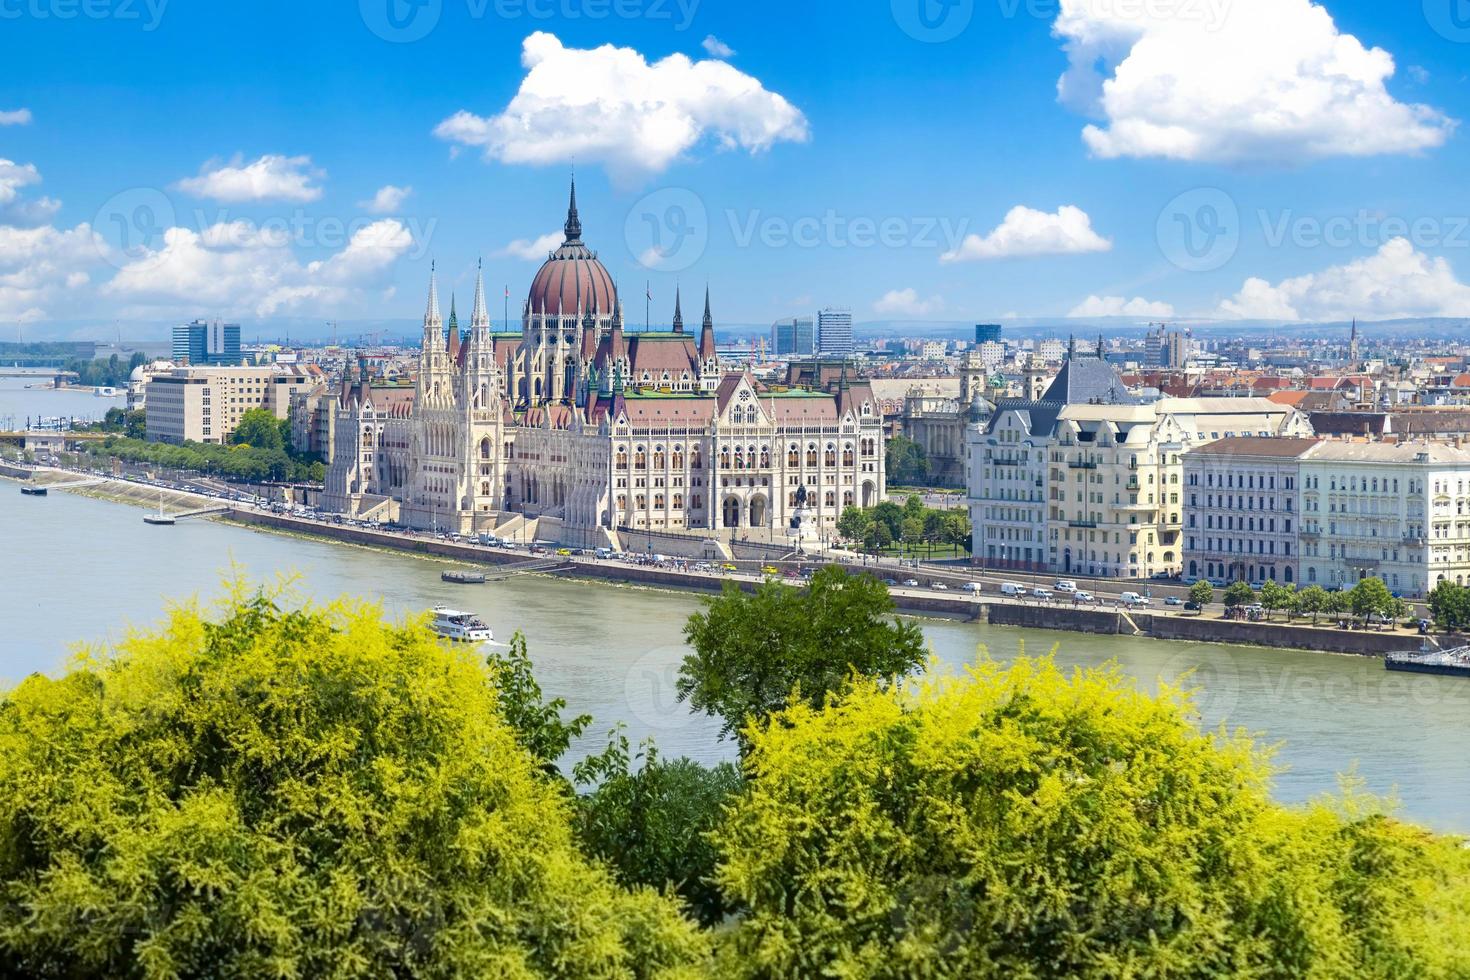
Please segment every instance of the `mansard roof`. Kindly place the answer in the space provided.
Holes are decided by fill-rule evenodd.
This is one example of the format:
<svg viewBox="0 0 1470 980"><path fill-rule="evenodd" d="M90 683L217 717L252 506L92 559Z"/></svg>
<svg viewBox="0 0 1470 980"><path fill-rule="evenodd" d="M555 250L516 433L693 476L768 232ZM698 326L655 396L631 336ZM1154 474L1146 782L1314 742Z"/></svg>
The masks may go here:
<svg viewBox="0 0 1470 980"><path fill-rule="evenodd" d="M1068 404L1086 403L1119 405L1140 404L1140 399L1131 393L1121 377L1111 364L1095 356L1070 356L1043 395L1041 401Z"/></svg>

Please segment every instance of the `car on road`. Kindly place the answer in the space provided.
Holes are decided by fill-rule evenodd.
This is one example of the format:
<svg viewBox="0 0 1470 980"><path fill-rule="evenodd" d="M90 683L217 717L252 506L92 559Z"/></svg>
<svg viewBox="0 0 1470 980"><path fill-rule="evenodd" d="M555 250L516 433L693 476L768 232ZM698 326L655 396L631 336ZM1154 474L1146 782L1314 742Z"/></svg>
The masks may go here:
<svg viewBox="0 0 1470 980"><path fill-rule="evenodd" d="M903 586L911 588L920 586L918 580L911 578L903 580Z"/></svg>
<svg viewBox="0 0 1470 980"><path fill-rule="evenodd" d="M779 575L779 569L774 566L766 565L761 568L762 575Z"/></svg>
<svg viewBox="0 0 1470 980"><path fill-rule="evenodd" d="M942 591L948 591L948 585L941 581L931 581L930 586L933 590Z"/></svg>
<svg viewBox="0 0 1470 980"><path fill-rule="evenodd" d="M890 587L894 587L898 585L897 581L891 578L887 578L883 580L883 581L886 586Z"/></svg>
<svg viewBox="0 0 1470 980"><path fill-rule="evenodd" d="M1184 603L1184 607L1185 611L1196 612L1203 612L1203 606L1199 603L1191 600Z"/></svg>
<svg viewBox="0 0 1470 980"><path fill-rule="evenodd" d="M1011 582L1006 582L1001 584L1000 589L1001 593L1006 596L1019 598L1026 594L1026 590L1023 584Z"/></svg>
<svg viewBox="0 0 1470 980"><path fill-rule="evenodd" d="M1171 596L1164 599L1164 604L1167 606L1181 606L1184 604L1184 600L1178 597Z"/></svg>
<svg viewBox="0 0 1470 980"><path fill-rule="evenodd" d="M965 584L964 591L974 594L980 594L983 590L982 584L978 582L970 582Z"/></svg>
<svg viewBox="0 0 1470 980"><path fill-rule="evenodd" d="M1089 592L1083 590L1079 590L1071 595L1075 603L1086 603L1088 604L1097 602L1096 597Z"/></svg>
<svg viewBox="0 0 1470 980"><path fill-rule="evenodd" d="M1046 588L1036 587L1031 592L1031 596L1036 599L1043 601L1051 601L1053 597L1052 591Z"/></svg>
<svg viewBox="0 0 1470 980"><path fill-rule="evenodd" d="M1135 592L1124 592L1120 595L1119 600L1123 605L1131 607L1144 607L1150 604L1149 599Z"/></svg>
<svg viewBox="0 0 1470 980"><path fill-rule="evenodd" d="M1075 593L1079 591L1077 583L1071 580L1059 580L1054 583L1054 588L1057 592L1068 593Z"/></svg>

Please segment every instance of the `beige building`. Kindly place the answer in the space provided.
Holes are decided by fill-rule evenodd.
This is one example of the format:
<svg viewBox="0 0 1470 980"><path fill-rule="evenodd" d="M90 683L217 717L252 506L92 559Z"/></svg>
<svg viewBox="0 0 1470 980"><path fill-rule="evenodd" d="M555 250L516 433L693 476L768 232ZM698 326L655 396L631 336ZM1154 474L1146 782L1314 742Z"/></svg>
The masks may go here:
<svg viewBox="0 0 1470 980"><path fill-rule="evenodd" d="M1000 400L990 421L969 428L968 481L976 558L989 567L1135 579L1183 572L1183 457L1189 450L1231 436L1311 436L1310 424L1302 413L1265 399L1162 399L1147 403L1127 389L1113 368L1097 356L1072 354L1041 400Z"/></svg>
<svg viewBox="0 0 1470 980"><path fill-rule="evenodd" d="M146 383L147 435L148 440L178 444L184 442L225 443L247 410L265 408L281 419L288 418L292 393L315 387L318 379L316 373L299 367L179 367L154 376Z"/></svg>

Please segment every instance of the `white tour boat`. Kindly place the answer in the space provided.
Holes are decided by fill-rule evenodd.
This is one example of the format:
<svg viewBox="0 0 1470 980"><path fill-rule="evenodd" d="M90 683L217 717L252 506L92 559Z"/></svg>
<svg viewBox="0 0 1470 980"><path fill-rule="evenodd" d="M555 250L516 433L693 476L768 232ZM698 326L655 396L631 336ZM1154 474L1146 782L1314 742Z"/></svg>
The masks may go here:
<svg viewBox="0 0 1470 980"><path fill-rule="evenodd" d="M438 606L433 609L434 617L430 628L438 635L454 641L480 643L492 642L494 638L492 630L474 614Z"/></svg>

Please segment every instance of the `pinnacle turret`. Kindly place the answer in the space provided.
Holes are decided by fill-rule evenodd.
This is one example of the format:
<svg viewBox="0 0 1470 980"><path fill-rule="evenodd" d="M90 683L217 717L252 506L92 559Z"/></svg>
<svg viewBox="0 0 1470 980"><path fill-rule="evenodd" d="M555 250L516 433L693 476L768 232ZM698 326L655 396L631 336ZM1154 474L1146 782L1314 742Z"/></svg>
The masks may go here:
<svg viewBox="0 0 1470 980"><path fill-rule="evenodd" d="M681 299L679 287L676 284L676 301L674 314L672 324L674 333L683 333L683 321L681 307Z"/></svg>
<svg viewBox="0 0 1470 980"><path fill-rule="evenodd" d="M482 262L478 262L474 297L471 320L471 330L488 330L490 326L484 291Z"/></svg>
<svg viewBox="0 0 1470 980"><path fill-rule="evenodd" d="M576 200L575 180L573 176L571 183L568 213L564 228L565 238L567 243L580 242L582 232L582 228L578 212Z"/></svg>

